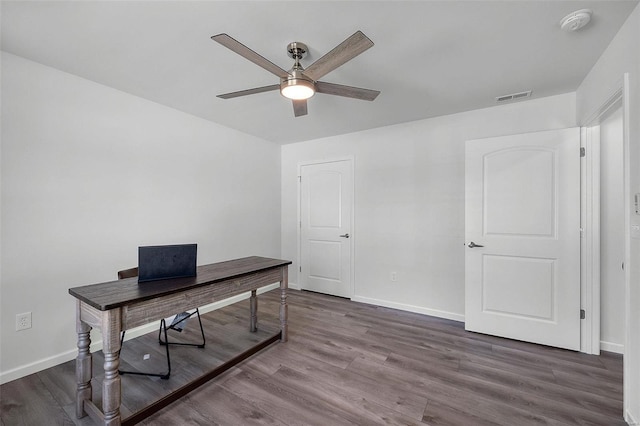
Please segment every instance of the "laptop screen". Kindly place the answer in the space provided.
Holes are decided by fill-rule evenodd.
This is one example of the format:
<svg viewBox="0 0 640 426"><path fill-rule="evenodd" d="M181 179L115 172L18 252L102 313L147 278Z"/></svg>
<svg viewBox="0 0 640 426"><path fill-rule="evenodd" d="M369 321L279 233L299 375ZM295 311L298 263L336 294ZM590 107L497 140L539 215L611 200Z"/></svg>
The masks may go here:
<svg viewBox="0 0 640 426"><path fill-rule="evenodd" d="M197 244L182 244L180 245L144 246L139 247L138 253L139 257L138 264L138 282L144 282L172 278L196 276Z"/></svg>

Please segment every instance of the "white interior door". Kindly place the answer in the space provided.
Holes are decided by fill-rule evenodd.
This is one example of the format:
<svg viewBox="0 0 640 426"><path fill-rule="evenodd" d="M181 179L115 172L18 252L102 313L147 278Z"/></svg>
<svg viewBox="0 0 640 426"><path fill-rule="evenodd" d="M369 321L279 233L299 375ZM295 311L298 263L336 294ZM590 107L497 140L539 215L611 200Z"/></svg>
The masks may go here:
<svg viewBox="0 0 640 426"><path fill-rule="evenodd" d="M350 160L322 163L301 166L301 257L300 261L301 273L301 288L333 295L350 298L353 294L351 278L351 247L353 239L351 226L352 222L352 164Z"/></svg>
<svg viewBox="0 0 640 426"><path fill-rule="evenodd" d="M578 128L558 130L466 141L465 182L466 186L465 221L466 246L465 267L465 325L467 330L575 350L580 350L580 134Z"/></svg>

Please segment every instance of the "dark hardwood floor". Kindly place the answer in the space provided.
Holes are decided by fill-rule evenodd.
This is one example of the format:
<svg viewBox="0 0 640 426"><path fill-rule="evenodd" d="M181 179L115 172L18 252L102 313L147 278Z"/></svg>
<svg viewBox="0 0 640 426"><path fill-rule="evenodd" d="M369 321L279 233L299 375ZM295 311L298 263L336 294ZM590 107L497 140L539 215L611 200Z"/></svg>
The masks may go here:
<svg viewBox="0 0 640 426"><path fill-rule="evenodd" d="M290 341L286 344L276 343L144 421L145 425L376 425L592 425L605 426L624 425L622 414L622 356L605 353L595 356L465 332L462 323L353 302L339 298L306 292L290 291L289 300ZM139 376L123 376L123 417L128 415L277 330L278 296L276 291L259 296L259 332L248 333L248 300L202 316L208 344L205 349L171 347L173 371L169 380ZM74 360L55 367L0 386L1 425L91 425L91 419L76 420L74 413ZM165 362L154 332L125 343L122 353L123 368L162 371ZM179 339L197 339L199 330L194 319ZM101 371L102 359L99 352L94 355L94 375ZM94 381L94 394L100 395L99 375ZM142 354L151 354L150 360L142 360Z"/></svg>

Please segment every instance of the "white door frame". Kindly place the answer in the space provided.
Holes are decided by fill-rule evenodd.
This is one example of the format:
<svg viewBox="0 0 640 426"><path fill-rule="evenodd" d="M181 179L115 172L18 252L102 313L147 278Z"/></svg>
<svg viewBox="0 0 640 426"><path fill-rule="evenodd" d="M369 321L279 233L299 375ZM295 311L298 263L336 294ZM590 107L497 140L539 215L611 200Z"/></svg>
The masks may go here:
<svg viewBox="0 0 640 426"><path fill-rule="evenodd" d="M600 296L601 292L600 283L600 136L598 123L587 127L581 127L581 148L585 149L586 155L581 162L581 275L580 283L581 307L586 313L585 317L580 326L581 342L580 352L597 355L600 353Z"/></svg>
<svg viewBox="0 0 640 426"><path fill-rule="evenodd" d="M355 157L352 155L342 157L317 160L311 160L299 162L297 166L298 189L297 218L298 223L297 230L297 255L299 270L297 271L298 277L298 289L302 288L301 276L302 246L302 234L301 230L302 220L302 197L301 170L303 166L322 164L344 161L349 161L351 172L351 195L352 193L351 202L350 235L351 242L350 247L350 277L349 298L353 299L355 292L355 269L354 265L355 247L355 240L357 236L355 228Z"/></svg>
<svg viewBox="0 0 640 426"><path fill-rule="evenodd" d="M625 219L625 243L624 252L625 272L625 349L629 340L629 328L630 300L629 296L630 282L629 266L630 258L630 197L628 193L630 186L629 155L629 77L626 72L615 86L609 97L581 124L583 140L580 145L586 148L586 154L582 176L582 218L583 238L581 244L582 252L581 299L582 309L586 310L585 320L581 322L581 352L596 355L600 353L600 188L600 145L599 124L612 112L621 107L623 116L623 184ZM628 372L625 368L625 408L627 405Z"/></svg>

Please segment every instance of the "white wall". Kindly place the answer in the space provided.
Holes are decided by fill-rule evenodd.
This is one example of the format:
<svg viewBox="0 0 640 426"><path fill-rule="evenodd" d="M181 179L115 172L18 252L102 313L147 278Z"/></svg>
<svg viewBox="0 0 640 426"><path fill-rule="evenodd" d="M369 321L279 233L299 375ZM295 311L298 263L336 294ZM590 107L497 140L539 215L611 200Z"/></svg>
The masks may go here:
<svg viewBox="0 0 640 426"><path fill-rule="evenodd" d="M576 94L578 121L584 125L620 85L624 72L629 74L630 93L626 115L629 119L624 123L627 130L629 148L627 161L629 165L628 172L631 186L626 190L625 199L630 202L629 214L631 224L640 224L640 217L633 212L632 194L640 192L640 51L639 47L640 35L640 6L637 6L613 40L579 87ZM626 259L627 271L629 275L630 287L625 297L627 304L627 340L625 346L625 413L627 421L633 424L640 424L640 239L630 238L628 243L630 256ZM630 230L626 229L626 235L630 235Z"/></svg>
<svg viewBox="0 0 640 426"><path fill-rule="evenodd" d="M116 279L116 270L136 266L138 245L197 242L199 264L252 255L280 257L280 202L279 197L280 147L262 140L9 54L2 53L2 185L1 310L0 370L3 382L72 358L75 352L74 299L67 293L70 287ZM15 332L15 314L28 311L33 314L33 329Z"/></svg>
<svg viewBox="0 0 640 426"><path fill-rule="evenodd" d="M355 156L355 229L351 232L355 246L355 300L362 301L454 319L463 320L464 310L464 140L575 126L575 94L567 94L547 98L505 105L301 143L282 146L282 257L297 260L297 204L298 200L297 167L299 162ZM298 282L298 265L296 261L290 270L290 281ZM390 271L397 271L397 282L389 282Z"/></svg>
<svg viewBox="0 0 640 426"><path fill-rule="evenodd" d="M624 204L623 181L623 132L622 109L618 110L600 124L600 201L600 245L601 265L600 269L601 309L601 349L623 353L625 334L625 279L622 264L624 260Z"/></svg>

